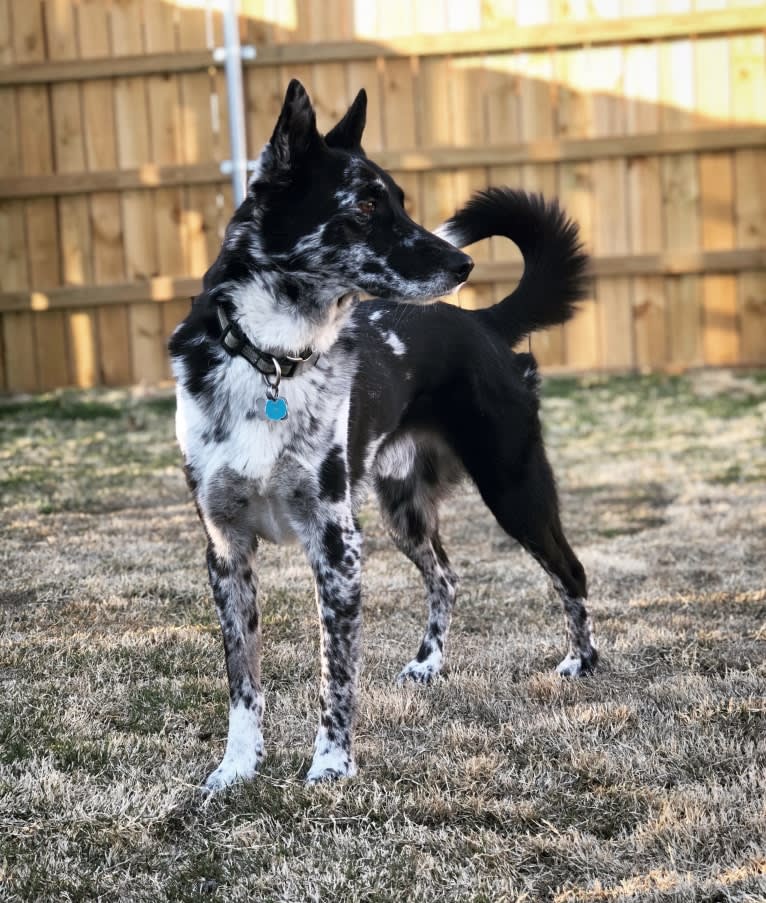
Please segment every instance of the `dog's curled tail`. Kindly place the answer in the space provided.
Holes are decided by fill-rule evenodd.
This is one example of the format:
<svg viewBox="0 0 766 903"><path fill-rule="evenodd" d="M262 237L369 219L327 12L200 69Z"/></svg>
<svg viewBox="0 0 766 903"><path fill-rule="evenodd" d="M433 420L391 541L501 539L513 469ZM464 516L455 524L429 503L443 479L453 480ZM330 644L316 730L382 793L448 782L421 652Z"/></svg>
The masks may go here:
<svg viewBox="0 0 766 903"><path fill-rule="evenodd" d="M530 194L508 188L491 188L477 194L437 230L437 234L454 245L462 247L492 236L505 236L520 248L524 261L524 270L520 283L513 292L492 307L477 311L477 315L491 324L512 344L531 332L564 322L575 314L578 301L588 295L588 259L580 239L577 224L567 217L556 201L546 201L540 194Z"/></svg>

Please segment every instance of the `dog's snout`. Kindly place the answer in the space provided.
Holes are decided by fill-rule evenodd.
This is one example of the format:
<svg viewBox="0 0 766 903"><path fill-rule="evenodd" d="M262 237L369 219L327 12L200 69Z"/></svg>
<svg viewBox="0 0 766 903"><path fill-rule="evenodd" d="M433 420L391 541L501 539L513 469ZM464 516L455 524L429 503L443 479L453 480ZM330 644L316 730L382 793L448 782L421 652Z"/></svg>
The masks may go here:
<svg viewBox="0 0 766 903"><path fill-rule="evenodd" d="M473 259L466 255L461 255L461 259L457 262L453 269L455 275L459 280L461 282L465 282L467 279L474 266Z"/></svg>

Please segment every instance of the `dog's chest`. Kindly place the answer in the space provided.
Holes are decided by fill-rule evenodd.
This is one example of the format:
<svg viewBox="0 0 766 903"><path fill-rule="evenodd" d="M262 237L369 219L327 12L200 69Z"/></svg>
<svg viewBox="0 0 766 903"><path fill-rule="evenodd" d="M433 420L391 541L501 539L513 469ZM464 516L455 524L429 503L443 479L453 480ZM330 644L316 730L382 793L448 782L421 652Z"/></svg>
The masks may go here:
<svg viewBox="0 0 766 903"><path fill-rule="evenodd" d="M313 486L329 448L339 445L345 451L348 423L349 392L345 379L339 382L326 364L294 380L283 380L279 391L288 408L288 419L276 422L265 420L262 414L263 381L249 370L231 374L215 394L215 404L205 406L181 391L178 396L177 437L197 484L196 499L208 528L238 533L249 532L279 544L296 539L295 497Z"/></svg>
<svg viewBox="0 0 766 903"><path fill-rule="evenodd" d="M275 543L290 542L296 540L295 523L290 506L290 485L296 481L297 469L295 455L300 453L300 443L287 434L286 423L273 424L246 422L239 425L222 444L221 453L206 460L197 500L210 533L218 530L229 540L248 542L254 535Z"/></svg>

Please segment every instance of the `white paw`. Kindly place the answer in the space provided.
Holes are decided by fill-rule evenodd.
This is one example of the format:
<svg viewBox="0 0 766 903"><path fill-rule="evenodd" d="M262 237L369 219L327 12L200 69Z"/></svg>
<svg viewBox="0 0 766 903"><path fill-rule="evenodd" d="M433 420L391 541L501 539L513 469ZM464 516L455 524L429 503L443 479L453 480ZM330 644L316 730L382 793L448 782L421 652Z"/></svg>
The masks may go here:
<svg viewBox="0 0 766 903"><path fill-rule="evenodd" d="M570 653L560 662L556 669L557 673L561 676L570 677L577 677L581 675L583 669L582 660L579 656L575 656Z"/></svg>
<svg viewBox="0 0 766 903"><path fill-rule="evenodd" d="M225 753L219 766L207 778L202 788L207 795L217 793L234 783L251 779L256 773L265 756L264 740L260 727L260 711L245 707L241 702L230 708L228 734Z"/></svg>
<svg viewBox="0 0 766 903"><path fill-rule="evenodd" d="M408 682L412 682L420 684L430 684L441 671L443 657L441 652L435 649L425 660L421 662L414 659L407 664L399 674L396 679L396 685L401 686Z"/></svg>
<svg viewBox="0 0 766 903"><path fill-rule="evenodd" d="M599 661L599 655L595 646L591 645L589 649L585 651L580 655L576 655L570 652L557 667L557 673L562 676L575 678L593 673L597 666Z"/></svg>
<svg viewBox="0 0 766 903"><path fill-rule="evenodd" d="M311 767L305 779L306 785L313 785L318 783L353 777L356 773L356 767L351 755L343 751L339 746L325 746L321 752L315 752Z"/></svg>
<svg viewBox="0 0 766 903"><path fill-rule="evenodd" d="M203 792L209 796L220 792L231 785L237 782L250 780L255 776L263 756L254 756L247 760L224 757L219 766L207 777L202 788Z"/></svg>

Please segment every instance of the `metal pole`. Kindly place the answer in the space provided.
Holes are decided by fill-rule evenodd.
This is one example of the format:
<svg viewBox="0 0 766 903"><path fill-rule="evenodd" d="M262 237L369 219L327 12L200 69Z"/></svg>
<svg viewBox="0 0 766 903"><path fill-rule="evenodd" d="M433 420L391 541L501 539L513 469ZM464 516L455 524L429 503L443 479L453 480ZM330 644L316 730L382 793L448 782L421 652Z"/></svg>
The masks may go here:
<svg viewBox="0 0 766 903"><path fill-rule="evenodd" d="M247 158L242 71L242 49L240 45L238 17L239 9L239 0L226 0L224 7L224 46L223 50L227 90L227 100L229 124L231 180L235 207L239 207L246 194L247 168ZM253 56L251 47L248 56Z"/></svg>

